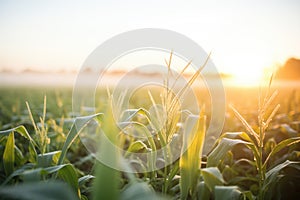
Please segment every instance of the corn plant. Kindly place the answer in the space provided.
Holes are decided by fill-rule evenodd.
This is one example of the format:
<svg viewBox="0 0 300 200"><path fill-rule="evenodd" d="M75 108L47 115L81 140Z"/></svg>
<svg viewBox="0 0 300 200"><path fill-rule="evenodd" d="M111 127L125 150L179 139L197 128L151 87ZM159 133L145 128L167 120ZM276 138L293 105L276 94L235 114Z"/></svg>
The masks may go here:
<svg viewBox="0 0 300 200"><path fill-rule="evenodd" d="M206 130L206 116L201 112L199 116L191 116L188 118L184 127L185 128L185 132L183 140L182 155L180 159L180 172L181 178L180 182L181 194L181 199L187 199L188 195L189 196L195 199L196 195L197 186L200 175L199 171L201 167L202 151Z"/></svg>
<svg viewBox="0 0 300 200"><path fill-rule="evenodd" d="M123 106L122 102L126 94L122 93L119 96L117 102L113 102L114 107L118 116L121 116L119 125L122 129L122 132L126 132L130 131L135 132L141 130L141 134L145 134L147 140L131 140L131 143L127 149L126 157L130 157L131 153L144 150L150 154L146 166L148 165L150 173L146 173L145 177L151 176L150 177L152 183L156 185L157 177L162 176L163 178L161 186L161 191L164 193L168 193L173 181L174 176L179 173L179 169L183 166L192 165L182 170L182 177L188 176L195 178L200 166L200 157L193 159L191 155L200 155L202 151L202 147L205 134L205 117L203 111L201 116L196 117L200 121L195 124L190 123L196 118L191 116L191 112L186 110L182 111L180 106L180 100L193 84L199 76L202 69L204 68L208 61L209 56L205 62L179 90L177 94L174 93L176 87L178 87L178 81L184 74L192 62L190 62L181 70L179 74L175 75L171 72L172 53L171 53L168 61L166 61L167 69L167 74L163 81L164 88L160 93L160 102L156 101L151 91L147 91L153 110L147 110L146 108L128 109L124 111L118 108ZM183 161L172 163L173 157L173 153L168 144L174 140L175 135L184 134L184 148L187 148L189 153L189 161ZM192 121L187 119L187 123L183 129L187 128L189 131L183 130L183 133L179 133L180 127L177 126L181 123L182 116L187 114L192 119ZM182 190L188 194L187 190L192 191L196 190L190 185L196 183L194 179L192 182L187 181L183 181L181 185ZM165 167L160 171L155 171L157 159L163 160ZM132 158L135 163L139 163L141 168L145 167L139 158ZM163 155L157 155L157 149L163 149ZM186 138L186 135L190 135L190 138ZM187 171L193 168L191 173ZM189 184L187 187L183 187L187 184ZM196 132L197 126L199 130Z"/></svg>
<svg viewBox="0 0 300 200"><path fill-rule="evenodd" d="M101 121L98 120L101 125L102 132L100 142L101 143L97 153L101 160L101 161L96 163L95 181L93 187L93 199L97 200L100 199L121 199L125 200L134 199L165 199L165 197L159 195L153 190L151 186L144 182L140 182L132 173L126 172L125 175L129 178L129 183L123 187L120 192L121 183L121 174L119 170L112 167L120 167L124 169L124 171L134 171L128 163L120 157L120 152L113 146L110 144L112 143L117 146L119 146L118 136L120 132L119 128L115 125L114 120L112 114L112 101L110 98L110 103L107 109L106 114ZM108 166L105 164L108 162L114 166ZM108 139L107 141L102 137L107 137Z"/></svg>
<svg viewBox="0 0 300 200"><path fill-rule="evenodd" d="M140 106L135 109L129 109L123 110L126 90L119 94L119 98L114 103L108 91L109 103L95 109L104 112L82 117L70 118L74 113L68 113L61 95L57 93L53 96L59 109L51 107L51 96L44 97L44 104L38 118L32 110L34 102L26 103L23 107L27 110L26 115L22 116L22 105L14 105L12 111L20 116L6 117L10 110L5 108L10 101L2 101L7 95L0 97L0 114L1 118L0 129L0 148L1 159L0 166L0 199L109 199L173 199L200 199L204 200L217 199L294 199L293 193L284 191L291 191L298 192L300 171L299 164L299 122L294 122L300 118L295 111L285 115L294 121L289 124L279 124L280 130L286 132L289 138L276 141L273 137L269 138L274 128L273 123L278 125L278 119L275 115L279 109L279 105L272 106L278 92L271 92L271 80L265 95L261 93L259 97L257 121L258 126L252 126L237 109L231 106L232 112L245 128L245 132L225 132L218 139L213 149L206 159L202 157L202 149L205 141L206 125L206 118L203 106L199 115L193 115L191 111L186 110L182 111L180 101L195 81L206 63L189 78L184 85L179 85L181 76L185 73L191 62L186 65L179 74L174 74L171 69L172 53L166 63L168 72L163 80L164 89L159 91L159 97L151 90L145 90L143 97L148 98L148 104L151 108ZM98 154L87 153L78 139L79 135L94 142ZM247 157L235 158L236 148L242 147L248 151ZM95 159L95 154L112 164L125 172L121 172ZM173 146L169 147L168 142L173 144L182 156L173 162L175 155ZM86 130L92 130L94 134L86 135ZM142 139L131 137L131 133L134 136L143 136ZM234 128L240 128L237 123L233 124ZM117 124L113 117L119 117ZM117 148L113 148L109 143L114 144ZM95 131L90 125L96 125ZM163 168L157 169L161 163ZM178 93L173 92L179 87ZM103 140L104 136L110 140ZM285 155L278 159L281 154ZM111 115L116 112L116 116Z"/></svg>
<svg viewBox="0 0 300 200"><path fill-rule="evenodd" d="M271 88L272 76L271 78L268 87L265 97L261 94L259 98L258 119L258 131L255 131L251 126L239 112L231 105L231 109L244 126L247 132L224 133L218 141L215 148L208 157L207 163L207 167L216 166L223 160L229 150L230 151L236 144L243 144L247 146L252 152L254 157L254 165L256 168L258 174L255 178L258 184L258 190L257 199L264 199L265 193L267 193L269 188L266 185L266 177L270 171L276 169L276 166L272 166L269 162L272 157L278 152L284 148L295 144L300 142L300 137L294 137L286 139L275 145L265 158L264 157L263 153L265 141L264 140L266 131L276 113L279 109L279 103L270 112L269 109L278 93L277 91L271 93ZM249 178L250 181L253 178Z"/></svg>
<svg viewBox="0 0 300 200"><path fill-rule="evenodd" d="M44 154L46 151L47 146L50 142L50 140L47 134L48 130L47 131L46 118L46 96L44 96L43 112L42 117L38 118L40 119L40 122L37 124L34 119L28 102L26 102L26 105L28 110L29 116L35 131L36 135L35 135L37 139L35 140L37 141L36 143L39 150L41 154Z"/></svg>
<svg viewBox="0 0 300 200"><path fill-rule="evenodd" d="M8 198L40 199L43 196L50 199L57 199L61 198L70 199L78 199L82 198L80 190L79 183L83 181L92 178L88 176L78 179L78 175L74 165L69 163L65 164L66 153L79 134L90 121L102 115L101 113L91 116L76 118L68 134L61 150L57 150L46 152L47 146L50 142L47 133L45 118L46 114L46 97L44 97L43 117L40 118L41 124L41 128L35 123L28 103L26 103L28 108L30 118L34 127L35 134L29 134L27 130L24 126L21 126L0 132L1 141L6 139L5 149L3 155L3 163L6 174L6 179L1 183L0 194ZM28 142L28 151L29 156L25 157L18 147L15 144L15 133L17 133L25 138ZM9 186L8 183L18 183L21 178L23 184L19 184L18 186ZM56 182L59 180L68 184L63 184ZM65 190L56 186L62 186L67 189ZM48 179L50 180L47 182L42 182ZM50 192L56 190L58 192ZM19 159L23 162L18 162ZM39 150L40 154L37 153Z"/></svg>

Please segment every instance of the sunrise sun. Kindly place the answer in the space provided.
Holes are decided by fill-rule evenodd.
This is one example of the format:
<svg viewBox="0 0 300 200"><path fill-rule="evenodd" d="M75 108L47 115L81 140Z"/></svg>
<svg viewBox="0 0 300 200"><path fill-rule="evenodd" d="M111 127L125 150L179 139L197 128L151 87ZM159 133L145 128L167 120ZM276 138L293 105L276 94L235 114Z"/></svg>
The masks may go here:
<svg viewBox="0 0 300 200"><path fill-rule="evenodd" d="M247 56L243 57L242 56L238 59L233 60L231 65L229 74L231 75L231 81L230 79L231 84L235 85L236 86L245 86L243 87L252 86L257 86L261 84L263 80L265 80L272 72L271 68L270 67L270 60L267 55L263 56L256 55L252 54L253 55L248 58Z"/></svg>

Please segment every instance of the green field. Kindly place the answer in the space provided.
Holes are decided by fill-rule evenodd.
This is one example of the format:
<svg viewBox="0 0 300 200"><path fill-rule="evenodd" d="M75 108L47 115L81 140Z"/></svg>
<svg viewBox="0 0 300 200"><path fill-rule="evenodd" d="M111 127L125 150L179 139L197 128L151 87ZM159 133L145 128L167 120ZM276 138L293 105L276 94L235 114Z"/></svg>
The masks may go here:
<svg viewBox="0 0 300 200"><path fill-rule="evenodd" d="M133 129L126 126L123 131L115 127L111 113L106 90L99 91L96 96L96 112L104 115L76 119L79 125L76 127L72 126L76 117L90 114L83 108L80 114L72 111L72 88L2 87L0 91L0 154L1 158L0 171L0 199L86 199L248 199L299 199L300 191L300 87L265 88L261 91L257 88L226 87L226 106L225 121L221 137L213 139L214 149L202 149L206 142L211 140L205 133L209 126L211 106L205 92L200 90L197 95L201 109L205 103L206 110L193 118L185 115L179 116L176 102L172 104L172 95L161 105L166 105L166 119L161 130L155 128L161 119L161 109L150 110L151 100L147 102L142 101L149 94L141 92L138 97L130 102L135 110L131 110L127 122L135 122L132 133L139 135L144 133L141 127L150 133L157 132L152 138L140 139L134 138L127 134ZM105 142L95 147L105 159L109 159L125 168L139 173L131 173L112 169L97 161L84 146L79 138L101 140L103 134L95 129L95 136L87 138L77 136L86 132L80 128L94 120L98 120L101 128L112 143L125 151L124 160L117 160L121 153L107 147ZM154 165L164 164L174 156L172 148L164 148L166 143L176 141L179 149L188 146L178 159L174 159L170 165L157 169ZM158 101L163 91L153 92L153 100ZM193 133L193 138L186 137L183 132L188 130ZM134 153L148 153L146 157L139 157ZM154 152L162 148L164 152L161 156ZM278 96L272 96L274 91L278 91ZM196 120L195 124L189 123L190 119ZM28 101L29 108L25 105Z"/></svg>

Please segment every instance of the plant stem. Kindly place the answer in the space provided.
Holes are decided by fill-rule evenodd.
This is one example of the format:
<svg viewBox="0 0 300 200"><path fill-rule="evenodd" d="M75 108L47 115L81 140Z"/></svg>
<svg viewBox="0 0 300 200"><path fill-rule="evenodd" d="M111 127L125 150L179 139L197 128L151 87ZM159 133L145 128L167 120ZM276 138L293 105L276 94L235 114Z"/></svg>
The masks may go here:
<svg viewBox="0 0 300 200"><path fill-rule="evenodd" d="M263 141L260 141L259 148L259 158L258 163L259 179L259 194L258 198L259 200L263 199L262 188L264 180L263 162L262 160L263 158L262 159L263 155L262 157L263 151L263 147L262 145ZM261 127L260 129L260 136L261 134ZM261 139L261 136L260 137Z"/></svg>
<svg viewBox="0 0 300 200"><path fill-rule="evenodd" d="M259 124L259 141L258 145L259 155L258 165L259 181L259 192L258 199L261 200L263 199L263 189L262 191L263 184L265 177L265 172L263 166L263 153L264 137L265 131L264 127L263 109L265 109L260 107L259 110L258 120ZM265 106L265 103L264 104Z"/></svg>

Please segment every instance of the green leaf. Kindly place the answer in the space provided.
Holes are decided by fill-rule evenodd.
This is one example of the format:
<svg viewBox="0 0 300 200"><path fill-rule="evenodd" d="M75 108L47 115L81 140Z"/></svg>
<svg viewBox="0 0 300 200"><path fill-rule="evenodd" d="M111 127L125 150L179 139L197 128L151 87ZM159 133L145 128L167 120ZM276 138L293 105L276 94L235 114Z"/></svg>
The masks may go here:
<svg viewBox="0 0 300 200"><path fill-rule="evenodd" d="M69 164L67 165L66 165L58 171L58 176L71 186L74 190L74 191L78 193L78 194L80 198L80 194L78 180L77 174L73 166L74 165Z"/></svg>
<svg viewBox="0 0 300 200"><path fill-rule="evenodd" d="M78 179L78 183L80 187L81 186L83 185L88 181L95 178L95 176L91 175L86 175Z"/></svg>
<svg viewBox="0 0 300 200"><path fill-rule="evenodd" d="M130 121L132 122L121 122L118 124L121 129L122 127L122 131L126 133L126 134L134 137L135 138L145 138L149 139L153 137L153 136L147 127L147 126L139 122L135 121Z"/></svg>
<svg viewBox="0 0 300 200"><path fill-rule="evenodd" d="M183 137L182 155L180 159L180 177L181 175L180 184L180 198L183 200L188 198L189 192L191 188L191 182L192 177L190 168L192 167L190 163L188 152L188 150L190 143L190 139L193 135L194 130L198 120L196 116L189 116L185 123L184 127L185 133ZM194 158L195 160L198 158Z"/></svg>
<svg viewBox="0 0 300 200"><path fill-rule="evenodd" d="M300 137L293 137L295 138L290 138L282 141L275 146L269 154L264 163L263 167L265 168L267 164L267 163L272 156L284 148L289 146L300 142Z"/></svg>
<svg viewBox="0 0 300 200"><path fill-rule="evenodd" d="M97 162L96 167L96 172L94 184L93 189L93 198L94 200L103 199L108 199L115 200L119 199L119 192L120 172L117 170L109 167L99 162ZM114 159L116 158L111 158Z"/></svg>
<svg viewBox="0 0 300 200"><path fill-rule="evenodd" d="M60 165L44 168L39 168L27 170L23 170L19 173L15 175L19 175L23 176L24 181L28 181L32 182L33 181L37 181L41 180L42 176L44 176L50 174L57 173L58 177L65 181L67 183L77 192L79 187L78 182L76 170L74 168L72 164L63 164L65 165Z"/></svg>
<svg viewBox="0 0 300 200"><path fill-rule="evenodd" d="M14 150L15 154L14 152L15 158L15 162L14 160L15 166L19 166L23 165L25 160L24 157L23 153L22 152L19 148L18 146L14 145Z"/></svg>
<svg viewBox="0 0 300 200"><path fill-rule="evenodd" d="M223 178L221 173L218 168L214 167L208 167L210 168L205 168L201 170L204 181L207 186L211 192L213 192L215 187L216 186L220 186L224 185L225 182Z"/></svg>
<svg viewBox="0 0 300 200"><path fill-rule="evenodd" d="M138 140L134 142L130 144L130 145L125 155L126 158L130 153L135 153L140 151L144 149L147 149L147 145L141 141L139 140Z"/></svg>
<svg viewBox="0 0 300 200"><path fill-rule="evenodd" d="M42 180L42 176L44 176L48 174L48 173L45 169L41 168L36 168L38 169L33 169L24 171L22 174L20 174L22 177L24 182L36 182Z"/></svg>
<svg viewBox="0 0 300 200"><path fill-rule="evenodd" d="M39 154L37 158L37 167L50 167L56 156L60 156L61 152L62 151L53 151L55 152L51 152L43 154Z"/></svg>
<svg viewBox="0 0 300 200"><path fill-rule="evenodd" d="M140 182L136 182L128 185L122 192L120 196L120 199L123 200L133 200L131 199L138 200L147 200L160 199L162 200L167 198L162 197L157 195L149 185L144 182L138 183Z"/></svg>
<svg viewBox="0 0 300 200"><path fill-rule="evenodd" d="M20 135L24 137L30 141L33 141L34 142L30 135L29 134L24 126L22 126L24 125L20 126L10 129L2 131L0 131L0 135L8 135L12 132L16 132L20 134Z"/></svg>
<svg viewBox="0 0 300 200"><path fill-rule="evenodd" d="M8 135L12 132L16 132L27 139L31 143L29 143L30 161L35 161L37 156L36 149L35 151L35 146L37 146L37 145L34 140L33 140L24 126L19 126L14 128L2 131L0 131L0 135Z"/></svg>
<svg viewBox="0 0 300 200"><path fill-rule="evenodd" d="M204 182L205 181L201 181L198 185L198 199L205 200L209 200L211 195L211 193L207 186Z"/></svg>
<svg viewBox="0 0 300 200"><path fill-rule="evenodd" d="M3 163L6 175L9 176L14 170L14 164L15 160L14 149L15 142L14 141L14 134L15 133L11 132L8 137L7 140L5 147L5 149L3 155Z"/></svg>
<svg viewBox="0 0 300 200"><path fill-rule="evenodd" d="M223 136L220 137L225 138L234 139L238 139L239 136L242 140L252 143L253 145L254 143L252 139L251 139L247 133L243 132L227 132L221 135Z"/></svg>
<svg viewBox="0 0 300 200"><path fill-rule="evenodd" d="M145 117L150 121L150 117L151 117L150 113L145 109L144 108L141 108L137 109L130 109L124 110L126 111L122 114L122 118L124 118L119 121L124 122L129 122L133 120L136 116L141 115Z"/></svg>
<svg viewBox="0 0 300 200"><path fill-rule="evenodd" d="M68 168L68 166L73 166L70 164L62 164L64 165L60 165L44 168L38 168L27 170L25 170L21 173L17 175L19 175L23 176L24 181L38 181L42 179L42 175L43 176L50 174L56 173L60 174L60 171L64 171L64 168Z"/></svg>
<svg viewBox="0 0 300 200"><path fill-rule="evenodd" d="M103 132L100 136L100 140L99 149L97 153L97 158L101 160L103 163L96 161L96 173L93 188L93 200L104 199L108 199L115 200L119 199L119 187L121 176L119 171L113 168L119 166L119 152L116 147L118 141L117 136L119 132L118 128L115 126L112 114L110 110L103 120L103 125L101 128ZM109 166L105 165L109 163Z"/></svg>
<svg viewBox="0 0 300 200"><path fill-rule="evenodd" d="M183 140L182 155L180 159L180 172L181 178L180 183L181 195L181 199L187 199L189 192L193 196L195 195L195 191L197 186L197 181L199 177L199 170L201 166L201 162L202 150L204 142L206 129L206 116L202 115L204 114L200 112L200 116L190 115L187 119L184 125L184 133Z"/></svg>
<svg viewBox="0 0 300 200"><path fill-rule="evenodd" d="M60 182L36 182L34 183L29 183L12 186L1 187L0 190L0 194L1 198L3 197L6 199L13 199L34 200L55 200L59 199L68 200L78 200L78 198L70 188L68 185Z"/></svg>
<svg viewBox="0 0 300 200"><path fill-rule="evenodd" d="M219 144L217 146L209 155L207 159L207 167L213 167L218 165L220 161L224 158L228 151L229 151L233 148L232 147L238 144L243 144L250 145L254 146L250 143L239 139L233 139L223 138Z"/></svg>
<svg viewBox="0 0 300 200"><path fill-rule="evenodd" d="M172 168L171 169L171 170L168 175L166 179L164 187L165 187L165 191L168 191L170 186L171 188L172 186L172 181L173 183L175 179L176 180L175 176L176 176L180 169L179 168L179 163L177 162L175 163L174 163ZM178 180L180 180L180 176L178 176ZM178 186L177 183L176 185Z"/></svg>
<svg viewBox="0 0 300 200"><path fill-rule="evenodd" d="M17 176L19 176L23 174L26 170L33 169L35 166L36 165L32 163L28 163L24 165L20 168L16 170L11 174L10 175L1 185L1 186L5 185L13 178Z"/></svg>
<svg viewBox="0 0 300 200"><path fill-rule="evenodd" d="M34 144L30 142L29 145L29 160L28 158L29 162L34 163L36 163L37 159L37 154Z"/></svg>
<svg viewBox="0 0 300 200"><path fill-rule="evenodd" d="M63 162L65 158L67 152L72 143L73 143L82 130L89 122L95 118L99 118L103 117L103 115L102 113L98 113L98 114L82 117L80 117L76 118L74 123L71 128L69 132L66 140L63 146L61 154L58 161L58 165L61 165Z"/></svg>
<svg viewBox="0 0 300 200"><path fill-rule="evenodd" d="M263 195L264 199L270 200L273 199L294 199L299 196L299 186L300 182L299 176L300 178L300 162L295 162L287 160L287 161L276 166L270 170L266 173L266 178L263 184L262 191L263 189Z"/></svg>
<svg viewBox="0 0 300 200"><path fill-rule="evenodd" d="M288 160L286 161L285 162L278 165L273 168L266 173L266 177L264 185L266 186L267 185L274 181L276 179L276 175L278 175L281 170L288 166L292 164L299 164L300 162L293 162Z"/></svg>
<svg viewBox="0 0 300 200"><path fill-rule="evenodd" d="M236 186L215 186L214 195L216 200L239 200L242 194L238 187Z"/></svg>

